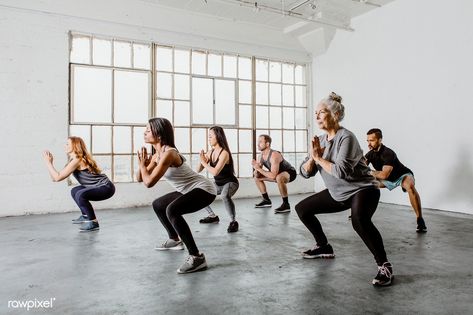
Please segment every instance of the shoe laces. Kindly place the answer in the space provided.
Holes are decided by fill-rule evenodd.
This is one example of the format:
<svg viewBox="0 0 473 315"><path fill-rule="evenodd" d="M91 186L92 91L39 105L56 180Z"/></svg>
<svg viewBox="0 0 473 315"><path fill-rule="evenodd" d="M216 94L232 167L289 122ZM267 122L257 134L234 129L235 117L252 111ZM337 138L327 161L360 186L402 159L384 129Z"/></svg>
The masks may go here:
<svg viewBox="0 0 473 315"><path fill-rule="evenodd" d="M378 266L378 274L384 275L385 276L389 278L391 277L391 272L388 267L383 264L382 266Z"/></svg>

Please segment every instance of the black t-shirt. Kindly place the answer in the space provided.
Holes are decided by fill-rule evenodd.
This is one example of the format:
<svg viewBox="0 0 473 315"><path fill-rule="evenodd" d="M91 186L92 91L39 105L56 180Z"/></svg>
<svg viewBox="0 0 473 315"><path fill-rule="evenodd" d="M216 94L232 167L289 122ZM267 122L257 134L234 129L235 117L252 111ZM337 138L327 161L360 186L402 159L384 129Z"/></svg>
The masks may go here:
<svg viewBox="0 0 473 315"><path fill-rule="evenodd" d="M414 174L412 171L401 163L397 157L396 153L394 151L383 145L382 144L379 151L370 150L365 156L367 160L367 165L372 164L376 171L381 171L384 165L388 165L394 167L387 179L389 181L396 181L400 177L405 174L410 173Z"/></svg>

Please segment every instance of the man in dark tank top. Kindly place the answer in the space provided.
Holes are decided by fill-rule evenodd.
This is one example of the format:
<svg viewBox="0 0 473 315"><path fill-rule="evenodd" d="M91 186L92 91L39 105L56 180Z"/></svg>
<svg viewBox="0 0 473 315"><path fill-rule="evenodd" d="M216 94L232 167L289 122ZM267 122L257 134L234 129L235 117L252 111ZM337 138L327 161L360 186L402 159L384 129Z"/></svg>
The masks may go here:
<svg viewBox="0 0 473 315"><path fill-rule="evenodd" d="M296 178L297 174L295 169L289 162L285 160L280 152L271 149L272 138L268 135L260 135L258 138L258 148L261 152L261 153L257 160L252 160L252 165L254 169L254 174L255 182L262 195L263 200L254 206L258 208L272 207L272 203L267 193L265 182L276 182L278 186L283 202L281 206L275 209L275 213L286 213L290 212L290 205L288 201L287 183L291 182Z"/></svg>

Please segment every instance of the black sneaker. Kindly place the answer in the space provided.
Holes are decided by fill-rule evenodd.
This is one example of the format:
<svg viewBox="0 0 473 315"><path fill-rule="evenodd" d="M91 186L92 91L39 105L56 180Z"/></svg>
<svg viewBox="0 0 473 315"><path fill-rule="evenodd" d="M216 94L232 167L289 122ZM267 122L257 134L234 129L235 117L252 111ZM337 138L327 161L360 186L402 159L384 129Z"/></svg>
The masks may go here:
<svg viewBox="0 0 473 315"><path fill-rule="evenodd" d="M80 215L77 219L73 219L72 222L74 224L81 224L86 222L89 221L87 216L83 215Z"/></svg>
<svg viewBox="0 0 473 315"><path fill-rule="evenodd" d="M239 225L237 221L232 221L231 223L230 221L229 227L228 225L227 232L230 233L237 232L239 228Z"/></svg>
<svg viewBox="0 0 473 315"><path fill-rule="evenodd" d="M384 262L382 266L378 266L378 273L374 279L373 278L372 284L376 286L387 286L391 285L393 279L394 279L392 267L391 263L387 262Z"/></svg>
<svg viewBox="0 0 473 315"><path fill-rule="evenodd" d="M309 259L324 258L330 259L335 257L333 250L333 249L330 244L326 244L328 245L321 246L317 246L302 253L303 258Z"/></svg>
<svg viewBox="0 0 473 315"><path fill-rule="evenodd" d="M271 201L269 200L263 199L262 201L256 204L255 203L255 208L264 208L271 207L272 205Z"/></svg>
<svg viewBox="0 0 473 315"><path fill-rule="evenodd" d="M276 214L279 213L287 213L291 211L290 206L290 204L288 203L284 203L283 201L283 204L279 207L274 210L274 211Z"/></svg>
<svg viewBox="0 0 473 315"><path fill-rule="evenodd" d="M422 217L418 217L420 218L417 218L417 225L416 232L419 233L425 233L427 232L427 228L425 224L424 219Z"/></svg>
<svg viewBox="0 0 473 315"><path fill-rule="evenodd" d="M209 216L199 220L199 222L204 224L211 223L219 223L219 217L217 216L211 217L213 216Z"/></svg>

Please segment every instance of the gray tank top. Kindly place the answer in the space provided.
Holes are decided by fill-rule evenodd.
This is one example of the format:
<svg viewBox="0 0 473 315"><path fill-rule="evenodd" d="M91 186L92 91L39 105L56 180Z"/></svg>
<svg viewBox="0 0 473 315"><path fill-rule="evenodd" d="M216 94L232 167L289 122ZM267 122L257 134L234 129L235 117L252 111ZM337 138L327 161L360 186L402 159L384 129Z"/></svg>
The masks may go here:
<svg viewBox="0 0 473 315"><path fill-rule="evenodd" d="M73 175L80 184L84 186L99 186L104 185L110 182L109 178L104 174L96 174L91 172L87 169L83 169L85 170L74 170Z"/></svg>
<svg viewBox="0 0 473 315"><path fill-rule="evenodd" d="M177 167L169 167L163 177L180 193L185 194L189 192L194 189L199 188L213 195L217 195L216 187L210 180L192 170L190 166L186 162L185 164L186 159L178 152L179 155L182 161L181 165ZM174 148L165 148L165 150L173 150L178 151Z"/></svg>
<svg viewBox="0 0 473 315"><path fill-rule="evenodd" d="M293 166L286 160L283 158L284 159L280 162L279 169L279 173L281 173L293 169L295 170ZM262 154L260 163L266 167L270 172L271 170L271 161L270 163L271 156L274 150L271 149L268 155L268 156L267 160L264 160ZM280 151L275 151L278 152Z"/></svg>

